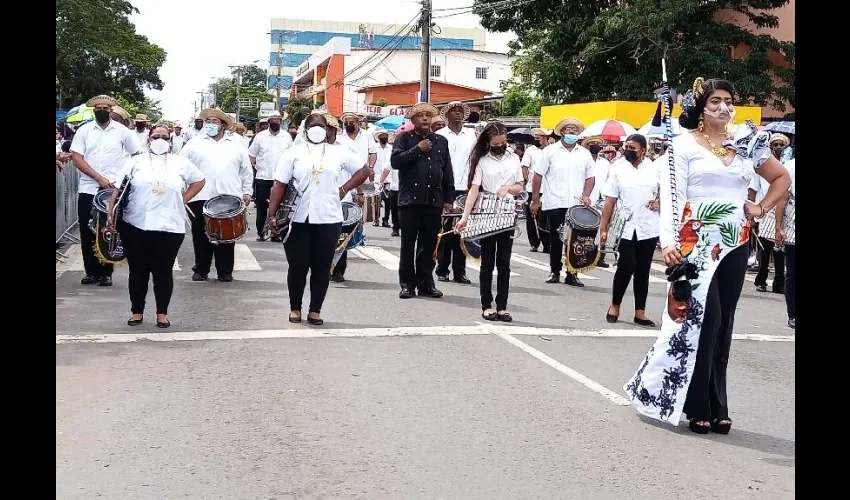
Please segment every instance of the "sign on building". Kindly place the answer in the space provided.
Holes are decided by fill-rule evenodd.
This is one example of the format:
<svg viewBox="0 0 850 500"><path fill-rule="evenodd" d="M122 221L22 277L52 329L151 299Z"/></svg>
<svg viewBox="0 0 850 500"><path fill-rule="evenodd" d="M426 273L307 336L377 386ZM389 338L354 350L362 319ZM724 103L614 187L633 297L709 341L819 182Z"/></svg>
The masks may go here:
<svg viewBox="0 0 850 500"><path fill-rule="evenodd" d="M387 106L383 107L371 105L367 105L365 111L366 114L371 114L385 116L396 116L394 115L403 116L406 114L407 109L399 106Z"/></svg>
<svg viewBox="0 0 850 500"><path fill-rule="evenodd" d="M275 103L273 102L263 102L259 103L259 109L262 111L271 111L275 109Z"/></svg>
<svg viewBox="0 0 850 500"><path fill-rule="evenodd" d="M256 98L240 98L239 103L240 107L245 108L257 108L260 101Z"/></svg>

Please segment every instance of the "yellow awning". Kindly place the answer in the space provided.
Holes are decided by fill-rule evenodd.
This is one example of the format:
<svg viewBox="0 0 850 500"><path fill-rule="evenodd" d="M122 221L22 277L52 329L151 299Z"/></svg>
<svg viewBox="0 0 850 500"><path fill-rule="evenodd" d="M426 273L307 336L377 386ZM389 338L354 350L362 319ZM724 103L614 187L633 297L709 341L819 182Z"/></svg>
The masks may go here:
<svg viewBox="0 0 850 500"><path fill-rule="evenodd" d="M596 121L608 119L617 120L627 123L638 129L651 120L656 110L657 102L608 101L610 102L603 102L571 104L546 106L542 107L540 121L541 127L550 129L555 127L560 120L567 117L574 117L578 119L586 126ZM749 119L757 124L761 124L761 108L752 106L735 106L736 113L734 123L739 124ZM681 112L681 107L677 104L673 111L673 118L678 117Z"/></svg>

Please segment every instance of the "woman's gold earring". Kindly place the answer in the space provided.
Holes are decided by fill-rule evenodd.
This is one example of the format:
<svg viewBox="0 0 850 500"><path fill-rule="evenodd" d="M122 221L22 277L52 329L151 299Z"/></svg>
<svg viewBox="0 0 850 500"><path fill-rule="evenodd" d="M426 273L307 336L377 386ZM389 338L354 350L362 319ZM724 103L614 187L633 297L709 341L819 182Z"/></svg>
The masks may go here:
<svg viewBox="0 0 850 500"><path fill-rule="evenodd" d="M698 126L698 130L699 132L703 132L704 130L704 122L703 117L700 117L699 119Z"/></svg>

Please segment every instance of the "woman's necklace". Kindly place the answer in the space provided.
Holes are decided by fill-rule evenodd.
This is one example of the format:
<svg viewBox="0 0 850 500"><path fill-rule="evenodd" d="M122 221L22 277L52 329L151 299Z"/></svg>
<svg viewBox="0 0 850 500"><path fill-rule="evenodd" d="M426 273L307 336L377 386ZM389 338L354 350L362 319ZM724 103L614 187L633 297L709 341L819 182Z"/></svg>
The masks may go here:
<svg viewBox="0 0 850 500"><path fill-rule="evenodd" d="M704 133L703 136L710 146L711 148L711 152L716 156L722 159L726 158L731 154L730 150L723 146L717 146L711 139L709 133Z"/></svg>
<svg viewBox="0 0 850 500"><path fill-rule="evenodd" d="M318 166L314 161L314 165L312 171L312 175L316 180L316 185L320 184L319 174L323 173L325 170L324 159L326 148L327 143L323 143L320 155L318 159ZM315 155L313 155L314 159L315 161Z"/></svg>
<svg viewBox="0 0 850 500"><path fill-rule="evenodd" d="M161 195L166 192L167 188L165 181L167 166L167 156L163 155L163 161L161 166L154 166L154 157L149 154L149 158L153 170L155 174L156 180L152 188L153 194ZM160 160L158 156L156 160Z"/></svg>

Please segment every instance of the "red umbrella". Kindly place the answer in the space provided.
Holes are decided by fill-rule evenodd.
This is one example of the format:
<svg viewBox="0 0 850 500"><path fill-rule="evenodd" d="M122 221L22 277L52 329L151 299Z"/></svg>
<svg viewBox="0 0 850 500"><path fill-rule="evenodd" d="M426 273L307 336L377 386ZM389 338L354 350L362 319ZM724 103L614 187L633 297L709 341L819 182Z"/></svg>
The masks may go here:
<svg viewBox="0 0 850 500"><path fill-rule="evenodd" d="M599 136L606 140L613 141L622 141L628 136L637 133L636 129L627 123L615 120L599 120L588 126L579 136L583 138L588 137Z"/></svg>

